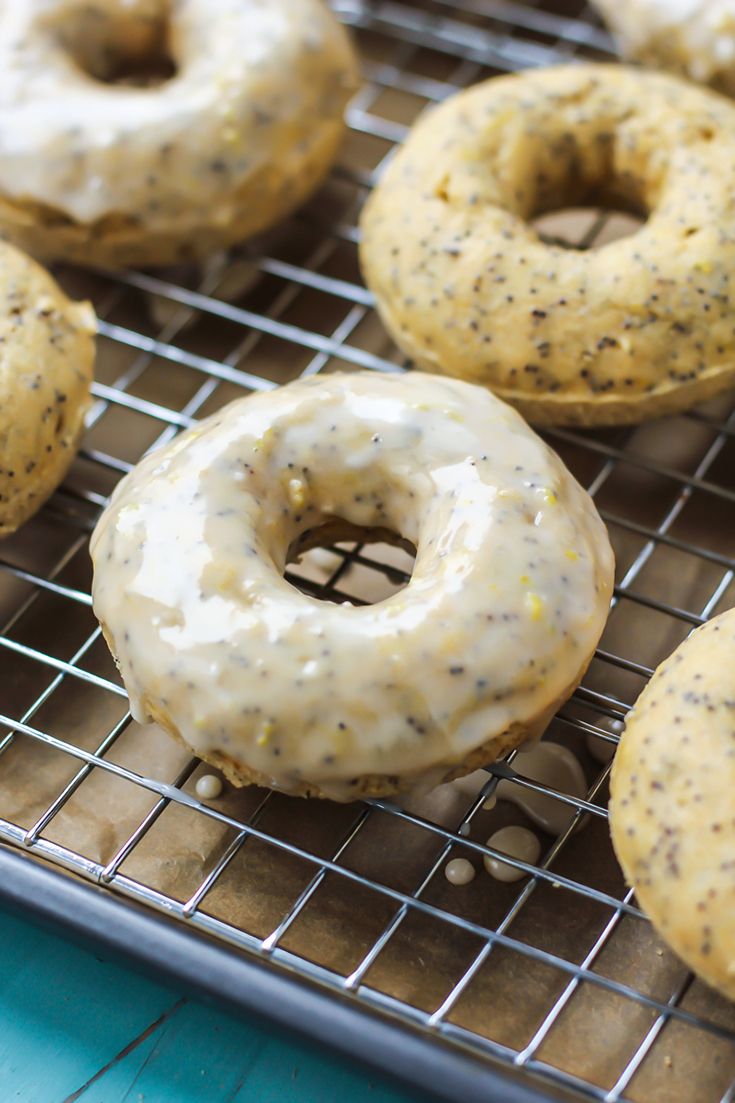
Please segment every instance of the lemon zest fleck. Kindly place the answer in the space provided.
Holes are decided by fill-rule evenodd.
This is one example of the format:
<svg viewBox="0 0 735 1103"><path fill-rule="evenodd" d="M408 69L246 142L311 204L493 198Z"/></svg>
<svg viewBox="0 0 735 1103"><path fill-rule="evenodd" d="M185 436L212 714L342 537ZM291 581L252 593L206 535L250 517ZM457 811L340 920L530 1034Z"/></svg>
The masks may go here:
<svg viewBox="0 0 735 1103"><path fill-rule="evenodd" d="M299 509L303 508L306 500L304 483L298 479L294 478L289 480L288 489L289 500L294 508Z"/></svg>
<svg viewBox="0 0 735 1103"><path fill-rule="evenodd" d="M220 591L224 592L230 589L237 578L237 574L234 568L228 568L222 572L216 584L216 588Z"/></svg>
<svg viewBox="0 0 735 1103"><path fill-rule="evenodd" d="M274 730L274 725L270 722L265 722L262 727L256 738L256 744L261 747L265 746L269 743Z"/></svg>
<svg viewBox="0 0 735 1103"><path fill-rule="evenodd" d="M525 604L532 620L537 621L541 619L543 615L544 604L540 596L534 592L528 592L525 596Z"/></svg>
<svg viewBox="0 0 735 1103"><path fill-rule="evenodd" d="M274 432L272 427L268 427L260 437L255 440L254 447L254 451L256 451L270 443L274 436Z"/></svg>

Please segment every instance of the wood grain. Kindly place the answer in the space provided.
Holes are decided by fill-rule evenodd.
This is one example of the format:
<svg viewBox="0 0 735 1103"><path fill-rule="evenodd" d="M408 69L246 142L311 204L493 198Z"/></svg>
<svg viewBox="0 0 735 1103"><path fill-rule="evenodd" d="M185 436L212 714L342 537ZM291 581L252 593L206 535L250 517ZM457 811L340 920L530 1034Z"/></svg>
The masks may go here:
<svg viewBox="0 0 735 1103"><path fill-rule="evenodd" d="M382 1082L369 1080L363 1071L297 1043L286 1041L265 1029L185 999L172 990L6 914L0 915L0 1099L29 1103L255 1103L334 1103L348 1098L354 1103L409 1103L416 1098Z"/></svg>

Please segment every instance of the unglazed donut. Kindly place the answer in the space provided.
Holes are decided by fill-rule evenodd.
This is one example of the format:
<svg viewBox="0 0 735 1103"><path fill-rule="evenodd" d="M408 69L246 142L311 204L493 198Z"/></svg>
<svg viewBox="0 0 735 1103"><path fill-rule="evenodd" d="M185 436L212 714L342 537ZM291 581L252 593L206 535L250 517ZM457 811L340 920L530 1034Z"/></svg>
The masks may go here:
<svg viewBox="0 0 735 1103"><path fill-rule="evenodd" d="M12 246L0 243L0 460L0 537L11 533L33 514L62 480L74 456L89 401L93 369L95 318L90 304L70 301L46 271Z"/></svg>
<svg viewBox="0 0 735 1103"><path fill-rule="evenodd" d="M611 781L610 824L614 846L626 877L657 930L686 964L708 983L735 1000L735 817L732 810L735 787L735 610L730 610L696 630L658 669L630 713L613 765Z"/></svg>
<svg viewBox="0 0 735 1103"><path fill-rule="evenodd" d="M536 423L615 424L680 410L735 384L735 306L730 287L735 257L735 108L719 96L675 78L616 66L579 65L494 78L454 96L422 117L374 190L362 213L361 264L385 325L401 348L421 367L485 384ZM599 201L649 211L648 221L633 235L588 253L543 243L528 220L545 211Z"/></svg>
<svg viewBox="0 0 735 1103"><path fill-rule="evenodd" d="M92 537L94 607L129 692L134 717L158 722L238 784L255 782L297 794L347 800L440 783L484 764L540 730L581 679L606 620L614 565L606 531L590 499L554 454L513 411L482 388L429 376L359 373L315 378L238 400L142 462L119 486ZM399 534L417 550L413 576L404 590L373 606L346 608L303 595L282 578L287 559L317 540L325 523L334 539L355 538L369 529Z"/></svg>
<svg viewBox="0 0 735 1103"><path fill-rule="evenodd" d="M593 0L593 4L600 12L614 34L622 54L628 58L685 75L696 81L708 84L730 95L735 95L735 0L625 0Z"/></svg>
<svg viewBox="0 0 735 1103"><path fill-rule="evenodd" d="M27 0L0 5L0 233L36 256L112 265L170 263L197 257L267 228L304 200L331 166L344 128L342 111L357 82L356 61L344 30L319 0L114 0ZM114 82L137 67L169 63L176 72L154 88Z"/></svg>

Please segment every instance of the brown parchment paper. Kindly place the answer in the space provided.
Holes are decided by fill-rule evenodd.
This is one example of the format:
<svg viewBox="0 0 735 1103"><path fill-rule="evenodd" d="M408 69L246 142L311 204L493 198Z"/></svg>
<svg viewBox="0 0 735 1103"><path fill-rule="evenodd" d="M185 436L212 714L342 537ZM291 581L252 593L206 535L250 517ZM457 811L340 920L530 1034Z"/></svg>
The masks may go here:
<svg viewBox="0 0 735 1103"><path fill-rule="evenodd" d="M518 1050L527 1044L569 982L567 974L510 950L494 948L449 1014L453 1023ZM657 1017L652 1009L591 985L581 985L540 1047L539 1058L609 1089ZM283 948L346 976L358 966L397 911L394 901L330 872L280 940ZM483 946L482 940L442 921L410 913L365 975L365 983L427 1011L437 1009ZM252 837L245 842L199 906L206 913L258 937L267 937L284 919L320 867ZM237 836L236 830L189 809L169 803L121 864L119 873L182 903L193 895ZM159 801L155 793L93 768L40 835L102 866L110 862ZM666 1024L627 1092L632 1100L718 1100L735 1073L734 1044L678 1022ZM227 786L213 806L319 858L331 858L356 827L365 807L305 801ZM386 812L374 809L339 857L340 864L376 882L409 894L416 890L441 851L442 838ZM576 963L582 961L610 918L610 909L577 893L540 883L506 930L512 937ZM30 738L18 735L0 758L0 816L29 830L77 774L83 763ZM628 917L621 920L593 967L602 974L664 1002L686 974L683 967L644 921ZM90 753L126 714L126 698L67 677L28 720L35 727ZM691 611L703 607L722 575L721 567L675 549L659 547L634 581L635 592ZM686 635L688 623L622 598L612 613L601 648L650 667ZM18 619L7 634L27 647L68 659L95 628L90 609L44 593ZM492 928L502 921L524 884L503 885L487 876L478 857L456 845L448 857L467 854L478 871L474 882L461 888L449 885L440 868L421 895L429 904ZM590 816L553 861L552 870L618 898L625 892L603 820ZM187 752L158 729L131 723L105 753L105 759L157 780L173 782L191 761ZM599 503L612 514L657 524L672 501L674 484L623 466L603 487ZM56 674L34 659L3 654L2 712L20 718ZM480 774L403 803L428 821L456 830L486 775ZM696 465L706 442L697 429L689 451L675 430L651 425L633 435L636 452L684 469ZM51 524L43 516L3 547L3 552L43 574L59 551L53 539L37 540ZM642 673L595 660L584 685L629 705L645 682ZM735 1029L735 1008L695 981L682 1005L730 1029ZM388 579L360 566L339 581L344 592L375 600L396 588L400 575ZM503 801L474 817L471 837L480 842L505 823L528 823L518 808ZM557 718L545 736L573 748L592 783L601 770L578 731ZM712 501L708 524L686 534L703 546L724 551L722 516ZM621 579L646 540L612 525ZM58 578L65 585L86 589L90 580L86 547L82 544ZM119 682L103 643L98 640L78 663L84 670ZM31 588L15 579L2 590L2 616L18 609ZM319 582L337 561L325 551L294 568ZM612 731L595 706L576 701L566 707L570 715ZM410 561L400 550L380 547L373 554L404 569ZM206 767L197 766L183 787L190 793ZM669 448L670 433L677 439L677 455ZM546 850L554 840L538 831ZM605 787L595 799L604 806Z"/></svg>

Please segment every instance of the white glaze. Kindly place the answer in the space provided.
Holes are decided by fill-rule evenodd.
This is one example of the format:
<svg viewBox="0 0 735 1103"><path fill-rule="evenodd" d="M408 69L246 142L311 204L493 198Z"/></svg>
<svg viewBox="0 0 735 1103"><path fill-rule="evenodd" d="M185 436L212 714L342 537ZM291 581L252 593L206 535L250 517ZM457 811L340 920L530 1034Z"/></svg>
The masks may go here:
<svg viewBox="0 0 735 1103"><path fill-rule="evenodd" d="M616 744L602 739L590 733L586 738L586 743L587 749L591 756L598 762L603 765L607 765L613 758L617 749ZM604 726L608 727L611 733L618 735L622 733L624 726L623 720L610 719L605 722Z"/></svg>
<svg viewBox="0 0 735 1103"><path fill-rule="evenodd" d="M590 500L553 453L514 411L480 387L416 373L407 376L359 373L317 377L237 401L145 460L122 482L92 536L94 606L120 667L136 719L160 721L202 756L221 752L277 789L289 790L308 782L338 800L359 794L359 778L375 774L401 778L401 787L432 787L444 779L447 769L511 726L542 722L574 683L593 650L607 616L614 566L606 531ZM299 593L282 578L289 547L298 536L334 517L362 526L397 530L418 549L413 574L406 588L374 606L346 609ZM296 474L304 482L303 502L294 508L288 488Z"/></svg>
<svg viewBox="0 0 735 1103"><path fill-rule="evenodd" d="M267 171L275 159L280 157L291 185L310 145L320 143L325 129L341 126L343 104L354 80L352 56L344 32L319 0L134 0L20 0L0 5L0 192L16 200L41 202L81 223L132 213L156 230L192 223L232 223L242 189ZM106 84L88 75L75 58L82 52L98 68L110 47L133 56L144 49L153 26L168 22L168 47L179 69L173 77L153 89ZM320 70L312 63L321 56Z"/></svg>
<svg viewBox="0 0 735 1103"><path fill-rule="evenodd" d="M488 839L486 845L532 866L537 862L541 852L541 845L537 836L526 827L511 825L498 830ZM487 872L498 881L510 883L520 880L526 875L524 871L505 862L501 859L485 855L483 861Z"/></svg>
<svg viewBox="0 0 735 1103"><path fill-rule="evenodd" d="M467 859L461 858L457 858L449 861L445 868L445 875L448 881L454 885L465 885L471 882L474 878L476 874L475 868Z"/></svg>
<svg viewBox="0 0 735 1103"><path fill-rule="evenodd" d="M619 38L622 50L628 54L650 60L658 51L660 42L665 60L676 57L684 71L696 81L709 82L724 69L735 69L735 0L625 0L593 0Z"/></svg>
<svg viewBox="0 0 735 1103"><path fill-rule="evenodd" d="M577 798L585 798L587 793L587 782L580 763L572 751L562 745L551 742L542 742L530 750L519 752L513 761L513 769L522 776ZM525 788L509 779L501 779L496 790L497 799L509 801L521 809L537 826L554 835L560 835L575 818L575 809L552 796Z"/></svg>
<svg viewBox="0 0 735 1103"><path fill-rule="evenodd" d="M339 557L327 549L318 547L311 550L309 554L309 562L328 578L332 574L341 561ZM352 603L344 602L343 605L347 605Z"/></svg>
<svg viewBox="0 0 735 1103"><path fill-rule="evenodd" d="M215 799L219 797L223 790L223 785L222 781L218 776L211 774L202 775L196 782L195 789L197 796L203 799Z"/></svg>

